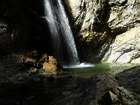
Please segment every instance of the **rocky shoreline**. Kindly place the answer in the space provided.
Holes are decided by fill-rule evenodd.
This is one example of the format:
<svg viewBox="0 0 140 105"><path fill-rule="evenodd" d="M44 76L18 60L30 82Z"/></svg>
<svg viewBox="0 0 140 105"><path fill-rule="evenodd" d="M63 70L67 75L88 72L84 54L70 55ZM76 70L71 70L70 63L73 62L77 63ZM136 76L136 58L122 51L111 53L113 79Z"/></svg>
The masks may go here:
<svg viewBox="0 0 140 105"><path fill-rule="evenodd" d="M139 66L133 67L127 70L123 70L123 71L117 74L115 74L115 76L110 73L94 73L88 78L86 78L67 73L63 74L63 70L62 69L61 73L56 74L52 73L50 76L50 72L44 71L40 71L40 69L34 72L32 70L32 66L29 66L28 64L16 62L13 60L11 64L7 62L10 60L10 63L12 59L9 59L5 62L2 62L0 67L0 104L3 105L34 105L32 104L39 105L75 105L73 104L80 105L139 105L140 94L139 83L140 79L139 76L140 68ZM7 63L9 64L8 66Z"/></svg>

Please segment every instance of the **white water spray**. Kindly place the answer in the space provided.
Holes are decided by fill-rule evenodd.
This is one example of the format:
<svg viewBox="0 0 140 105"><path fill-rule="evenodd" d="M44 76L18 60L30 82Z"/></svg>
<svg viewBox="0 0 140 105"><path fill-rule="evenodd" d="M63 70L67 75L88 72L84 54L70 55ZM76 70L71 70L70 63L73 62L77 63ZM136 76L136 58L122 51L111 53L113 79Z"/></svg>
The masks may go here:
<svg viewBox="0 0 140 105"><path fill-rule="evenodd" d="M48 22L51 34L52 34L53 46L56 52L56 56L58 57L61 62L62 62L63 57L64 58L62 53L65 53L66 50L67 54L66 56L68 57L70 65L73 64L78 64L80 63L79 60L77 52L76 47L73 36L71 29L69 25L69 22L65 12L65 10L62 4L61 0L55 0L57 1L49 0L44 0L45 8L45 17ZM64 50L61 48L63 47L62 43L62 39L63 39L63 43L66 47L63 52L60 50Z"/></svg>
<svg viewBox="0 0 140 105"><path fill-rule="evenodd" d="M53 43L53 47L55 51L55 56L56 54L57 58L64 68L78 68L89 67L93 67L94 65L82 63L80 64L76 47L73 36L69 23L69 21L66 15L65 10L64 8L61 0L44 0L45 14L45 19L47 20L50 30L50 31L52 38ZM68 64L66 60L66 63L64 59L65 58L64 56L68 57ZM66 56L65 54L66 52Z"/></svg>

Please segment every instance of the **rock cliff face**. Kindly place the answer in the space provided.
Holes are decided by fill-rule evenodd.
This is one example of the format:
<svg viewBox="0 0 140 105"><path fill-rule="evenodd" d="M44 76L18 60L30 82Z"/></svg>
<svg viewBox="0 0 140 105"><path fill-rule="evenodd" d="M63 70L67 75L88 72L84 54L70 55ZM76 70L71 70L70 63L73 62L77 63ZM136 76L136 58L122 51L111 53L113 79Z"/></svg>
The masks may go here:
<svg viewBox="0 0 140 105"><path fill-rule="evenodd" d="M75 34L79 36L76 37L77 42L77 46L80 53L78 54L80 55L82 60L87 61L95 62L101 58L104 52L108 46L104 45L104 43L108 42L110 43L112 38L107 38L110 37L111 37L109 33L109 28L107 24L107 22L109 18L110 12L110 8L108 0L99 0L101 1L93 0L76 0L78 1L70 0L67 1L65 0L69 8L68 9L71 15L73 20L72 20L74 27ZM104 46L104 49L102 49L102 46ZM86 50L86 54L85 52Z"/></svg>
<svg viewBox="0 0 140 105"><path fill-rule="evenodd" d="M135 27L124 33L119 35L120 36L117 36L113 44L112 43L108 52L104 58L104 60L108 61L106 62L119 63L140 63L140 27Z"/></svg>
<svg viewBox="0 0 140 105"><path fill-rule="evenodd" d="M128 56L133 59L132 54L130 55L128 50L131 50L132 52L136 52L137 48L132 49L127 47L128 48L124 47L123 50L127 50L127 52L122 53L116 57L116 53L117 54L119 49L120 51L122 47L120 47L124 44L123 42L118 44L116 43L119 39L123 37L125 39L129 37L129 41L130 39L129 43L125 43L126 46L130 46L135 43L134 42L135 40L132 36L131 38L131 33L135 34L139 33L137 28L139 27L140 21L140 1L138 0L75 0L65 0L66 5L68 6L67 10L71 15L74 28L75 26L74 30L77 34L78 32L77 44L78 42L77 47L78 47L81 54L80 54L82 59L89 61L97 61L101 60L104 56L104 54L106 55L104 60L105 60L112 63L115 60L122 63L122 58L123 59L126 59L124 55L124 54ZM128 61L123 61L123 62L127 63L131 61L127 60ZM107 50L113 53L106 53ZM119 56L123 57L121 58L117 57ZM85 51L87 52L85 54L84 50ZM110 58L111 58L113 59L111 61ZM137 40L137 43L138 45L138 41ZM112 58L113 55L114 57ZM138 36L137 39L138 40Z"/></svg>
<svg viewBox="0 0 140 105"><path fill-rule="evenodd" d="M111 2L112 6L109 22L108 20L109 26L111 28L113 35L116 35L116 37L115 41L111 45L108 52L105 57L107 62L111 62L124 63L139 63L139 53L140 35L139 31L140 27L140 1L138 0L127 0L129 1L124 1L123 5L121 5L116 2L116 5L113 5Z"/></svg>

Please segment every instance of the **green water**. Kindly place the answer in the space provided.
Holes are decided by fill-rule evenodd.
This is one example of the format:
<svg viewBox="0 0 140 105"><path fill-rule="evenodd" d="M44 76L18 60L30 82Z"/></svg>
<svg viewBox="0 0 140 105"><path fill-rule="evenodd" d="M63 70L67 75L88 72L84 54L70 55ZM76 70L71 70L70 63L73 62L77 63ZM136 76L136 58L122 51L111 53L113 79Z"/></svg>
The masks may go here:
<svg viewBox="0 0 140 105"><path fill-rule="evenodd" d="M95 65L94 67L80 68L68 68L63 70L63 73L67 75L67 74L69 75L76 76L80 77L79 76L81 77L88 78L94 75L94 74L109 73L113 75L115 75L119 73L124 71L125 70L130 68L136 66L136 64L113 64L105 63L101 63L99 64L95 64Z"/></svg>
<svg viewBox="0 0 140 105"><path fill-rule="evenodd" d="M111 69L110 64L97 64L93 67L81 68L70 68L64 69L64 74L68 74L74 76L78 76L87 78L93 76L94 74L101 73L105 73L110 71Z"/></svg>
<svg viewBox="0 0 140 105"><path fill-rule="evenodd" d="M115 64L105 63L102 63L98 64L94 64L96 65L92 67L88 67L84 68L86 67L80 68L68 68L61 70L61 72L56 75L45 73L47 72L40 72L40 74L50 76L58 77L61 76L59 77L64 76L72 76L76 77L89 78L96 74L101 74L108 73L112 75L113 76L117 75L117 74L126 70L131 68L135 66L138 66L138 64L119 64L113 63ZM42 71L44 71L43 69Z"/></svg>

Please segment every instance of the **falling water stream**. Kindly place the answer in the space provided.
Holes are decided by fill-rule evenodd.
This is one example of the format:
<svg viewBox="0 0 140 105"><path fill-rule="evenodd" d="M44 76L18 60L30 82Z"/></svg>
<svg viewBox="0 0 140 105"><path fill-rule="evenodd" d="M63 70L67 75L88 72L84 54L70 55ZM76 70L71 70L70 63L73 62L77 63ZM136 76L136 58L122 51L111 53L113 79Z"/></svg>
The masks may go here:
<svg viewBox="0 0 140 105"><path fill-rule="evenodd" d="M65 10L64 8L61 0L44 0L45 14L45 18L47 21L50 29L51 37L52 35L53 46L55 53L55 54L57 58L64 68L71 67L71 68L80 67L86 67L91 66L90 64L86 65L83 63L80 64L76 47L74 39L69 23L69 21L66 15ZM66 56L67 60L65 58Z"/></svg>

